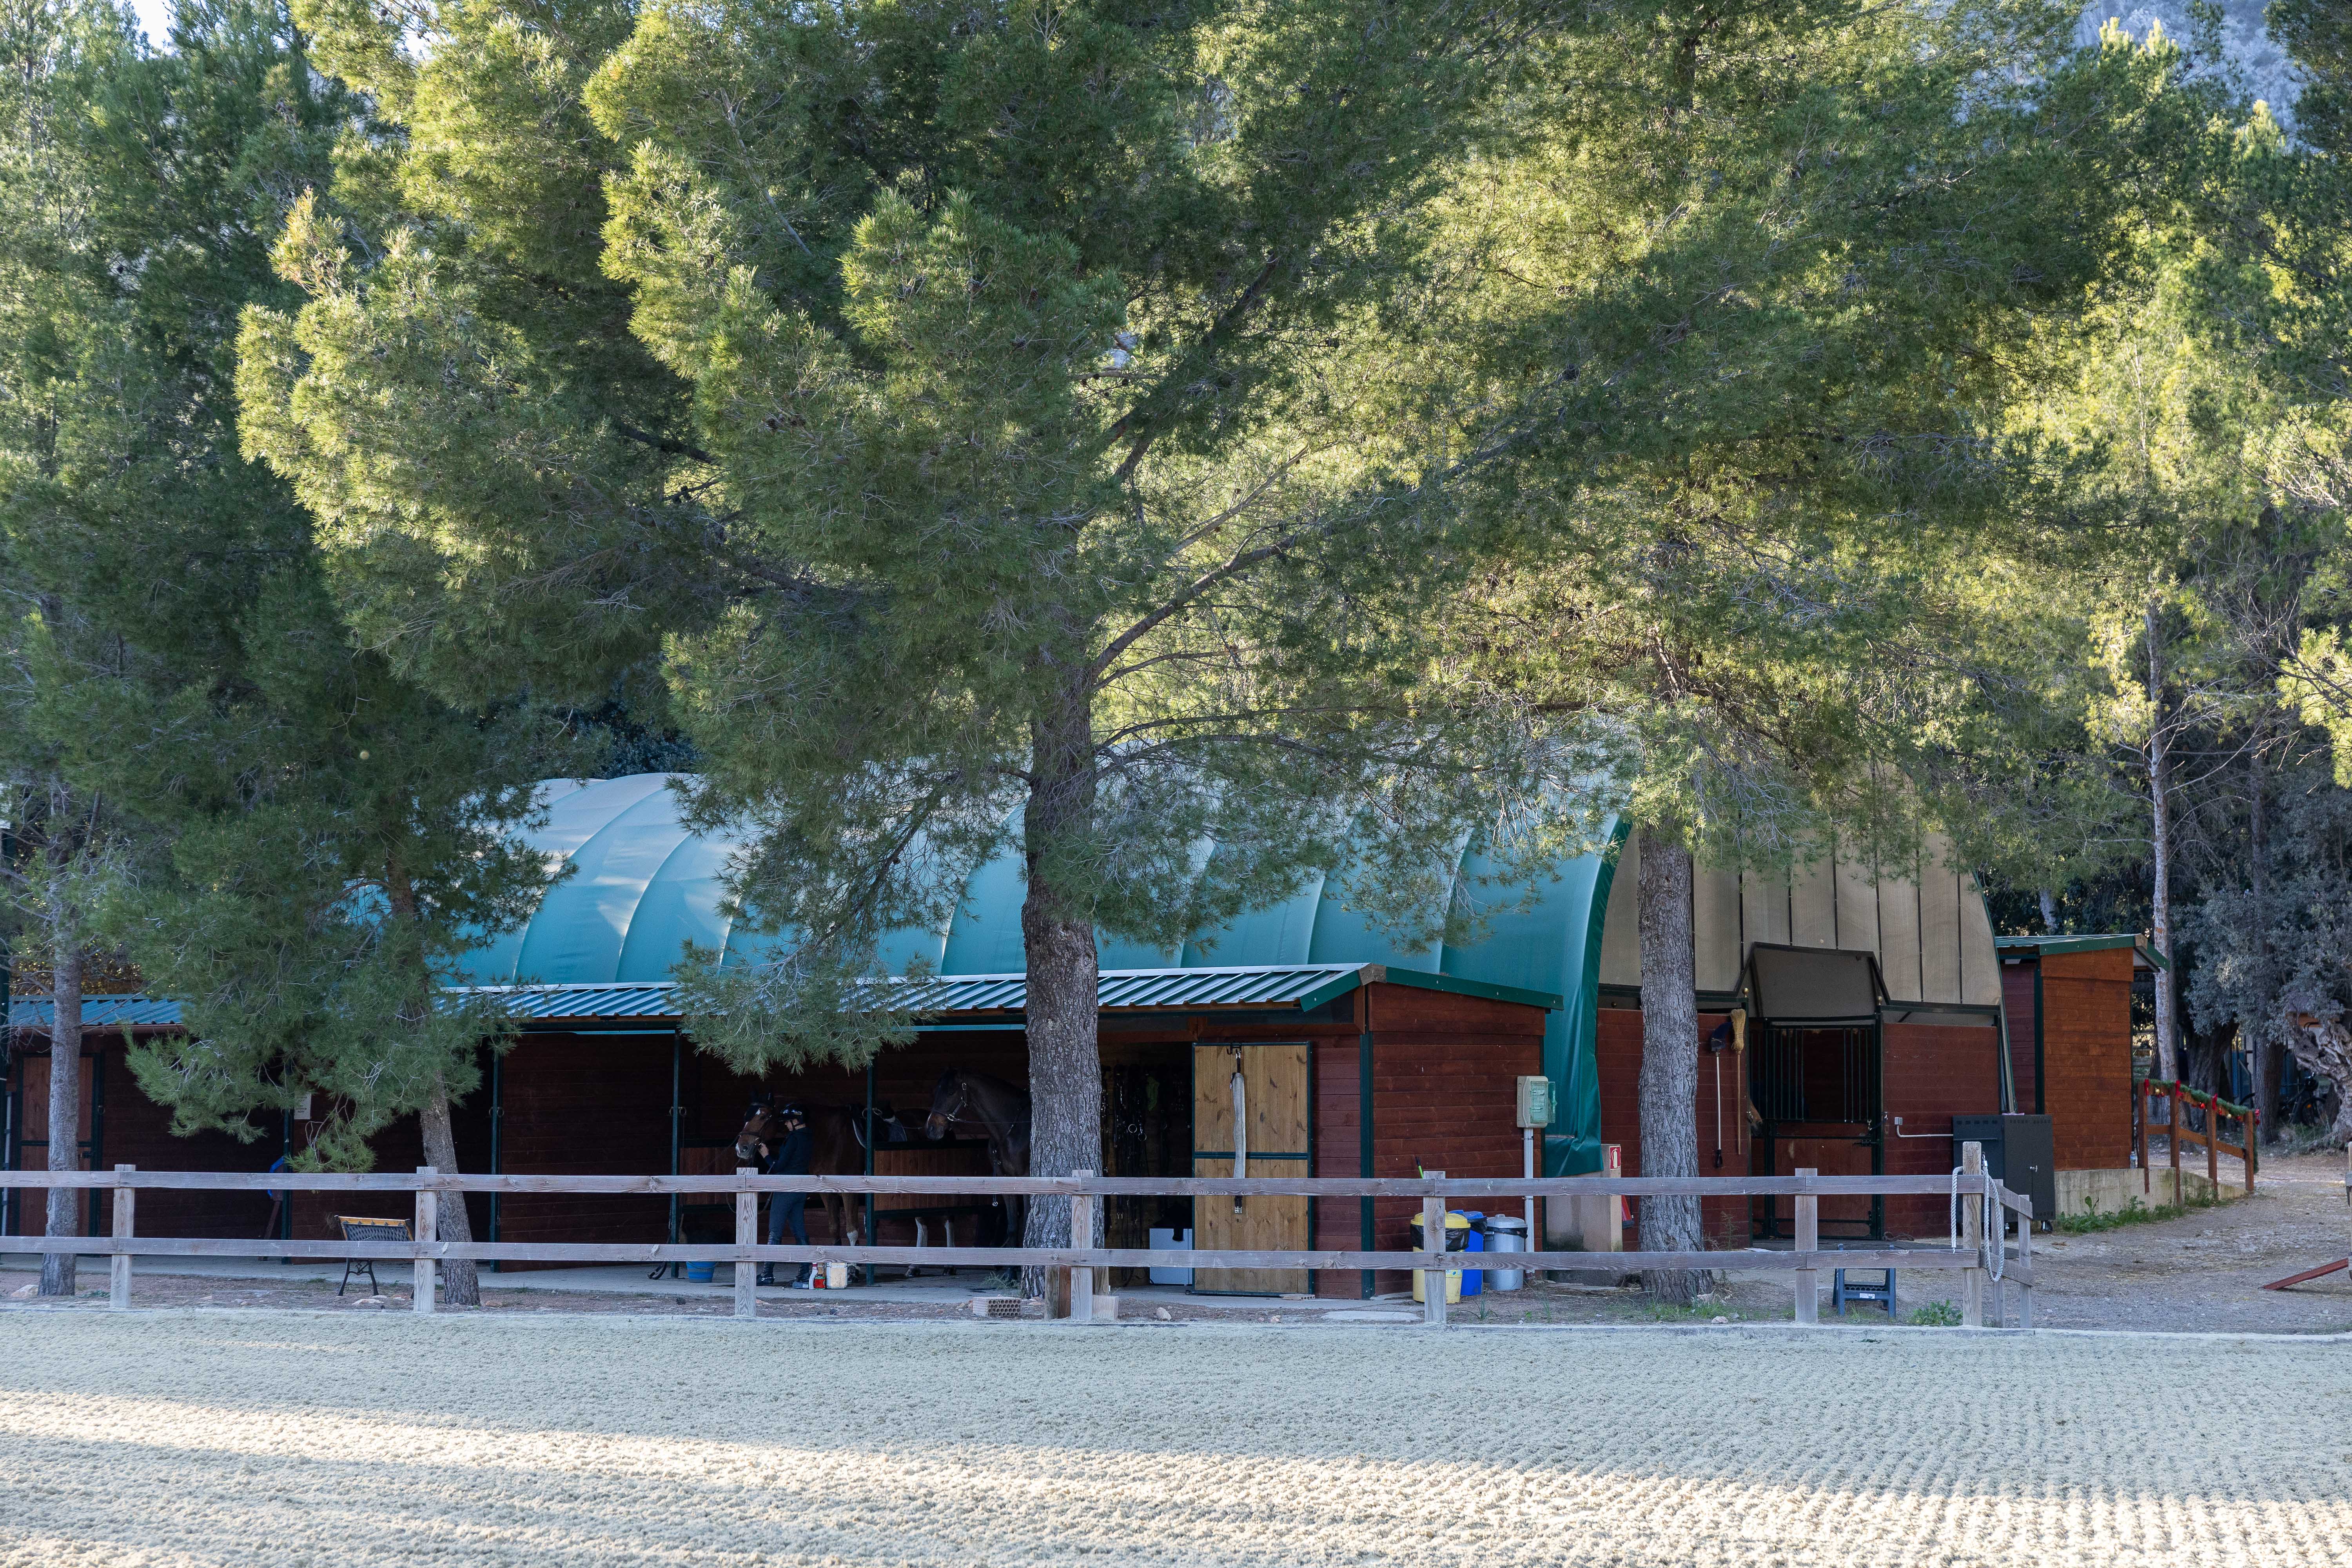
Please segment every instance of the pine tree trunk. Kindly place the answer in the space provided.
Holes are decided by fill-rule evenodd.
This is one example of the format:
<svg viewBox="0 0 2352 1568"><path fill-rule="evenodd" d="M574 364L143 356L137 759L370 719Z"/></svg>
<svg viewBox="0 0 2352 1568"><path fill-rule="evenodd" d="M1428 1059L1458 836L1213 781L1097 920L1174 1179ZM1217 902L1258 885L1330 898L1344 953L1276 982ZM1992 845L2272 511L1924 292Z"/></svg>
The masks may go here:
<svg viewBox="0 0 2352 1568"><path fill-rule="evenodd" d="M2151 720L2147 756L2152 811L2151 832L2153 857L2153 942L2163 963L2155 978L2157 1075L2165 1081L2179 1082L2180 1066L2170 889L2170 816L2168 742L2164 709L2157 601L2150 597L2146 611Z"/></svg>
<svg viewBox="0 0 2352 1568"><path fill-rule="evenodd" d="M1022 914L1026 976L1025 1020L1032 1106L1031 1174L1061 1175L1098 1165L1101 1147L1101 1073L1098 1043L1098 955L1089 912L1054 884L1054 846L1092 829L1096 791L1090 707L1081 694L1034 726L1032 788L1024 818L1027 887ZM1068 1240L1070 1206L1066 1198L1036 1197L1028 1203L1024 1239L1029 1247L1061 1247ZM1024 1296L1047 1298L1049 1316L1066 1314L1067 1274L1062 1270L1024 1269Z"/></svg>
<svg viewBox="0 0 2352 1568"><path fill-rule="evenodd" d="M460 1169L455 1145L451 1104L440 1076L436 1073L429 1098L419 1111L423 1145L427 1162L441 1173L455 1173ZM480 1303L478 1264L472 1259L448 1259L442 1262L442 1298L449 1306L478 1307ZM437 1207L437 1240L465 1243L473 1241L465 1194L445 1192Z"/></svg>
<svg viewBox="0 0 2352 1568"><path fill-rule="evenodd" d="M2039 889L2040 910L2048 934L2056 934L2059 930L2059 922L2053 893L2047 889Z"/></svg>
<svg viewBox="0 0 2352 1568"><path fill-rule="evenodd" d="M456 1174L461 1171L455 1145L452 1110L444 1078L436 1068L428 1096L419 1110L421 1141L426 1160L441 1174ZM442 1263L442 1300L453 1307L477 1307L480 1304L478 1265L471 1259L449 1259ZM444 1194L436 1212L438 1240L470 1242L472 1238L468 1212L463 1194ZM396 918L412 922L420 916L415 889L398 859L388 862L386 872L387 898ZM435 1001L430 974L418 973L413 1007L418 1019L428 1019Z"/></svg>
<svg viewBox="0 0 2352 1568"><path fill-rule="evenodd" d="M54 1173L79 1170L80 1085L79 1077L82 1027L82 960L79 923L73 908L62 887L54 879L49 889L49 921L53 957L47 1125L47 1168ZM47 1190L45 1234L52 1238L82 1235L79 1215L87 1189L54 1187ZM73 1253L44 1254L38 1292L42 1296L73 1296L77 1283L77 1258Z"/></svg>
<svg viewBox="0 0 2352 1568"><path fill-rule="evenodd" d="M1643 835L1638 879L1643 1052L1638 1078L1641 1176L1696 1176L1699 1174L1696 1106L1699 1052L1696 1005L1691 856L1674 835L1674 824ZM1639 1243L1642 1250L1697 1250L1704 1247L1700 1200L1697 1196L1644 1196L1639 1200ZM1702 1269L1644 1270L1643 1288L1654 1299L1685 1306L1709 1283Z"/></svg>

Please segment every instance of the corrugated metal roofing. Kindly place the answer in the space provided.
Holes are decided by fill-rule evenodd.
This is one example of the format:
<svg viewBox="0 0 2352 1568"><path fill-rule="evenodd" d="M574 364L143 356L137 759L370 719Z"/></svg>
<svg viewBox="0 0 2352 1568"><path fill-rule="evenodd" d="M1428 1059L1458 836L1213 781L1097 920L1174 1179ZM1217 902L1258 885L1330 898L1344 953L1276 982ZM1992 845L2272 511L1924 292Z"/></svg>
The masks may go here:
<svg viewBox="0 0 2352 1568"><path fill-rule="evenodd" d="M1231 966L1210 969L1106 970L1099 976L1100 1006L1106 1011L1201 1010L1221 1008L1312 1008L1369 983L1382 982L1486 996L1552 1009L1561 1005L1559 996L1379 965L1323 964L1272 967ZM514 1017L526 1020L622 1019L667 1020L678 1017L672 982L606 985L483 986L465 988L465 994L504 999ZM1016 973L913 980L895 977L867 984L887 988L887 1005L929 1017L979 1014L1013 1015L1025 1009L1026 977Z"/></svg>
<svg viewBox="0 0 2352 1568"><path fill-rule="evenodd" d="M83 1003L84 1029L172 1026L181 1022L181 1006L177 1001L134 994L86 996ZM54 1016L54 1005L47 997L11 999L8 1023L12 1028L48 1029Z"/></svg>
<svg viewBox="0 0 2352 1568"><path fill-rule="evenodd" d="M1561 1005L1558 995L1376 964L1319 964L1268 967L1239 966L1191 969L1106 970L1099 976L1100 1007L1107 1012L1291 1007L1308 1010L1366 984L1381 982L1486 996L1550 1009ZM526 1021L596 1019L667 1021L679 1017L673 982L649 982L606 985L495 985L460 988L451 994L502 1001L512 1017ZM928 1017L979 1014L1013 1015L1026 1007L1025 975L1003 973L910 980L898 977L871 983L889 989L888 1005ZM100 996L85 1002L85 1028L178 1025L182 1018L179 1003L143 996ZM47 1030L53 1006L47 999L18 999L11 1006L12 1027Z"/></svg>
<svg viewBox="0 0 2352 1568"><path fill-rule="evenodd" d="M1192 969L1111 970L1101 973L1098 984L1099 1005L1104 1011L1315 1005L1361 984L1365 965L1327 964L1261 968L1245 966ZM891 982L894 1004L926 1015L981 1012L1017 1012L1025 1007L1025 976L1018 973Z"/></svg>

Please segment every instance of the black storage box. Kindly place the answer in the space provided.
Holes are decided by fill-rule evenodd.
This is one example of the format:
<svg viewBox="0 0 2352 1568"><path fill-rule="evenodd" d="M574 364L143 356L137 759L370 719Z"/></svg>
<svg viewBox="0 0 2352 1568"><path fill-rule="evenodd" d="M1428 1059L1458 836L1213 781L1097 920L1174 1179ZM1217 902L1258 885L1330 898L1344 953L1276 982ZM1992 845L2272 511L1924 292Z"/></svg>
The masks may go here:
<svg viewBox="0 0 2352 1568"><path fill-rule="evenodd" d="M1961 1144L1971 1141L1981 1144L1986 1169L2010 1189L2032 1199L2035 1221L2046 1224L2056 1216L2054 1148L2052 1118L2047 1114L1958 1115L1953 1118L1952 1165L1962 1164Z"/></svg>

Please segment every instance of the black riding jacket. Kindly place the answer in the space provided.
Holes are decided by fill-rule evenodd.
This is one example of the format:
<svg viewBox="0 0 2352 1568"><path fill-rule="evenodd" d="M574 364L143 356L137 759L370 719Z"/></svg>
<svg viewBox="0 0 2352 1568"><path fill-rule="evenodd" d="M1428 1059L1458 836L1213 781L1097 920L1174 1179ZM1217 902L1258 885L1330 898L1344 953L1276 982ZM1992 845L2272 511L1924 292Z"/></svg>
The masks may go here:
<svg viewBox="0 0 2352 1568"><path fill-rule="evenodd" d="M813 1145L811 1134L804 1126L789 1132L775 1145L766 1171L770 1174L809 1174Z"/></svg>

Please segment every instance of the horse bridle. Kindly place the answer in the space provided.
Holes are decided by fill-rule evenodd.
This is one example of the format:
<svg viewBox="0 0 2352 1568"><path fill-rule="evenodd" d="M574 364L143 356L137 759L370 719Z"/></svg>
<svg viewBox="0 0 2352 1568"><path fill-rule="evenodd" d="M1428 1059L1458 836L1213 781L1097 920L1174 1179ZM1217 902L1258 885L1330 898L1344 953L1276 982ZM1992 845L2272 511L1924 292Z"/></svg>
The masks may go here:
<svg viewBox="0 0 2352 1568"><path fill-rule="evenodd" d="M943 1110L936 1103L926 1116L926 1123L935 1119L942 1122L946 1128L952 1128L968 1108L971 1096L970 1079L959 1076L951 1097L948 1102L949 1109Z"/></svg>
<svg viewBox="0 0 2352 1568"><path fill-rule="evenodd" d="M748 1128L756 1118L767 1123L771 1131L779 1130L785 1119L775 1101L755 1102L744 1120L743 1126ZM761 1145L764 1140L754 1138L751 1153L745 1151L743 1131L739 1129L738 1139L731 1150L738 1161L755 1162L766 1156ZM803 1112L799 1119L806 1125L807 1118Z"/></svg>

